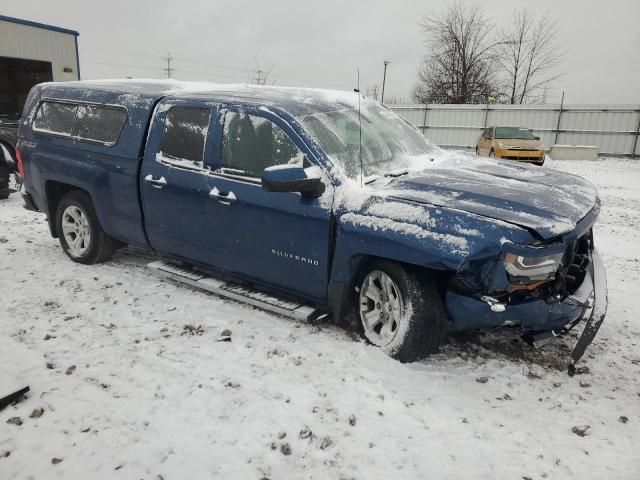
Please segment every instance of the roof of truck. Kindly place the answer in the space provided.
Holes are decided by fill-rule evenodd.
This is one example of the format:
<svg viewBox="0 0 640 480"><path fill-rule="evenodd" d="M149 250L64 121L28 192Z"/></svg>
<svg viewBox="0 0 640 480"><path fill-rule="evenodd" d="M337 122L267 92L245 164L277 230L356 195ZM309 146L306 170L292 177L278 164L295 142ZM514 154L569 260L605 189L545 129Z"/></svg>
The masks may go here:
<svg viewBox="0 0 640 480"><path fill-rule="evenodd" d="M104 100L104 94L112 93L120 99L128 98L132 101L157 99L167 96L172 96L215 101L247 102L282 109L297 117L346 107L351 108L357 107L357 95L352 92L306 88L252 85L246 84L218 84L206 82L189 82L170 80L124 79L120 80L98 80L67 82L54 82L43 85L49 94L62 93L70 94L86 101L96 92L101 92ZM73 95L77 91L78 95Z"/></svg>

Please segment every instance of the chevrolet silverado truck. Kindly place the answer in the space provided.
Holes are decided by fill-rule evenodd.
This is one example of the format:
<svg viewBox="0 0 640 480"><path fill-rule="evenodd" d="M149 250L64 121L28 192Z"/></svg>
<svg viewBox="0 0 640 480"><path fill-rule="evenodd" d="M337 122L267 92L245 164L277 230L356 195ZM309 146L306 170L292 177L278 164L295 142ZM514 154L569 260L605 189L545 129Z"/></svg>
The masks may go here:
<svg viewBox="0 0 640 480"><path fill-rule="evenodd" d="M410 362L436 351L450 331L510 326L534 344L564 333L581 322L586 325L569 362L575 364L592 341L605 316L607 300L605 275L592 232L601 206L594 186L581 178L560 172L442 151L389 109L356 93L279 87L237 86L137 80L110 81L47 83L35 86L28 97L19 128L17 158L24 181L21 192L27 207L46 213L50 231L71 260L88 265L109 259L114 250L128 243L154 250L161 259L151 265L170 278L280 313L307 320L331 318L339 324L353 311L367 340L401 362Z"/></svg>

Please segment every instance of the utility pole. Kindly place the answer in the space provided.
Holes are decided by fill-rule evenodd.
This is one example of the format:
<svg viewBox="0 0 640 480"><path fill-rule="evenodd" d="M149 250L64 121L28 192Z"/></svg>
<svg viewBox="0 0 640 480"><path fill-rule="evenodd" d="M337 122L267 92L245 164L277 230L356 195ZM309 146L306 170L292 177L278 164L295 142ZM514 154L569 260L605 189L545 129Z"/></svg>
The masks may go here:
<svg viewBox="0 0 640 480"><path fill-rule="evenodd" d="M253 75L252 83L258 85L266 85L267 77L267 72L258 67L254 72L254 77Z"/></svg>
<svg viewBox="0 0 640 480"><path fill-rule="evenodd" d="M166 74L168 79L172 79L172 74L174 70L171 66L171 62L173 59L170 53L169 54L168 52L167 57L162 58L167 62L167 68L163 69Z"/></svg>
<svg viewBox="0 0 640 480"><path fill-rule="evenodd" d="M384 70L382 88L381 99L381 103L384 103L385 86L386 82L386 77L387 67L391 62L387 60L383 60L384 66Z"/></svg>

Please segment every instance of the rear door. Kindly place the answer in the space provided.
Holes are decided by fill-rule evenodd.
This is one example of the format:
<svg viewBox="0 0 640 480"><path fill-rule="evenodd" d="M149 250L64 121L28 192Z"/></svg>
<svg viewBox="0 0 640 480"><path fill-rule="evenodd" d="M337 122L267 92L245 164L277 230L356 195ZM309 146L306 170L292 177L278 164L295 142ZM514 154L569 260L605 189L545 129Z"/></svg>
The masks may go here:
<svg viewBox="0 0 640 480"><path fill-rule="evenodd" d="M216 110L215 106L198 103L161 104L152 126L140 176L146 230L151 246L159 252L182 258L191 262L215 266L220 261L217 257L220 251L216 243L215 219L211 218L208 205L211 201L209 195L211 188L207 159L211 152L210 122Z"/></svg>
<svg viewBox="0 0 640 480"><path fill-rule="evenodd" d="M216 240L225 269L272 286L318 300L325 300L327 291L331 209L333 187L325 180L326 191L321 198L314 198L295 193L267 192L261 188L261 176L264 169L272 165L314 163L312 154L296 132L281 118L267 109L223 105L217 127L216 143L217 163L212 182L210 210L220 233Z"/></svg>

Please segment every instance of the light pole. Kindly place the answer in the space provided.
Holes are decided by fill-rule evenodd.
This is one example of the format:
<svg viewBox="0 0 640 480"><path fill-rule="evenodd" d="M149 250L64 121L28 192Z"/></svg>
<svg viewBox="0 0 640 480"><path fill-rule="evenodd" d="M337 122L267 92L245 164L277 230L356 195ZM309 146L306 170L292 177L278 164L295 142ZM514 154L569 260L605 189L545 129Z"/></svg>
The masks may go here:
<svg viewBox="0 0 640 480"><path fill-rule="evenodd" d="M381 103L384 103L384 97L385 89L386 77L387 67L391 62L387 60L385 60L383 61L384 65L384 70L382 87L381 98Z"/></svg>

